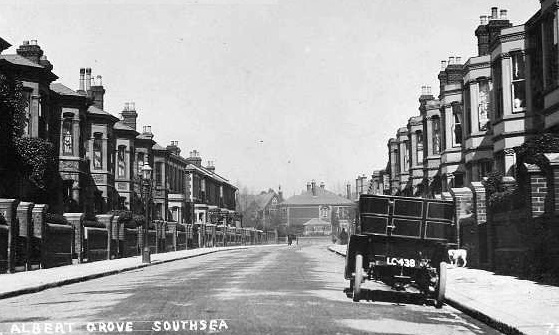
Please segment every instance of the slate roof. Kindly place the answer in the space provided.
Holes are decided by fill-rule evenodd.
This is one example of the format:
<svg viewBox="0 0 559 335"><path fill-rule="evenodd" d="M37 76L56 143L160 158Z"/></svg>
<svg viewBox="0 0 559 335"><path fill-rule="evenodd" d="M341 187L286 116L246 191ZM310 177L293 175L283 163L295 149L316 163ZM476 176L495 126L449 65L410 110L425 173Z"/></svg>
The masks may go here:
<svg viewBox="0 0 559 335"><path fill-rule="evenodd" d="M111 114L93 105L88 108L88 113L95 115L106 116L111 117L116 120L120 120L118 118Z"/></svg>
<svg viewBox="0 0 559 335"><path fill-rule="evenodd" d="M152 150L154 150L163 151L167 149L163 147L157 143L156 143L152 146Z"/></svg>
<svg viewBox="0 0 559 335"><path fill-rule="evenodd" d="M263 210L268 204L276 194L275 192L269 192L267 193L255 195L244 195L242 196L247 198L242 200L244 201L239 201L242 210L248 209L243 207L250 207L254 203L255 206L257 210Z"/></svg>
<svg viewBox="0 0 559 335"><path fill-rule="evenodd" d="M33 67L38 68L42 68L44 67L31 61L26 58L16 54L10 54L8 55L0 55L0 59L3 59L13 64L17 65Z"/></svg>
<svg viewBox="0 0 559 335"><path fill-rule="evenodd" d="M72 96L84 96L76 92L71 89L60 83L51 83L50 85L50 89L56 93L61 95Z"/></svg>
<svg viewBox="0 0 559 335"><path fill-rule="evenodd" d="M116 122L114 126L112 127L116 130L128 131L137 133L138 132L131 127L127 125L121 120L121 121Z"/></svg>
<svg viewBox="0 0 559 335"><path fill-rule="evenodd" d="M285 200L281 205L350 205L354 204L354 202L346 198L339 196L336 194L320 187L316 187L315 191L316 195L312 195L312 191L304 191L302 194L293 196Z"/></svg>

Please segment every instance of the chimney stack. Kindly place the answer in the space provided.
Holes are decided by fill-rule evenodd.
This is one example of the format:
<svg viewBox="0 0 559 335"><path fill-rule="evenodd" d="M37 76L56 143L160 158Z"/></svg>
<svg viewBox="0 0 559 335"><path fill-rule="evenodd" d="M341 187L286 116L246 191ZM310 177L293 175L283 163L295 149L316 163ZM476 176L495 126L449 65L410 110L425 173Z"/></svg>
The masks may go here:
<svg viewBox="0 0 559 335"><path fill-rule="evenodd" d="M481 56L489 54L489 47L495 39L500 33L501 29L505 28L512 27L512 25L507 18L508 11L505 9L501 9L499 13L498 7L491 7L491 16L485 16L487 15L480 16L480 20L481 24L476 28L475 33L478 40L478 56Z"/></svg>
<svg viewBox="0 0 559 335"><path fill-rule="evenodd" d="M38 40L32 40L31 43L28 41L23 41L23 43L16 51L17 54L27 59L36 64L40 64L40 60L43 55L43 50L38 46L37 41Z"/></svg>
<svg viewBox="0 0 559 335"><path fill-rule="evenodd" d="M80 92L84 92L84 88L85 72L85 68L80 68L80 73L79 86L79 90Z"/></svg>
<svg viewBox="0 0 559 335"><path fill-rule="evenodd" d="M500 20L507 20L507 11L506 9L502 9L501 11L500 9Z"/></svg>
<svg viewBox="0 0 559 335"><path fill-rule="evenodd" d="M311 183L311 187L312 195L315 196L316 196L316 184L315 180L312 180Z"/></svg>
<svg viewBox="0 0 559 335"><path fill-rule="evenodd" d="M104 109L104 97L105 91L102 85L102 78L99 74L97 77L97 83L92 77L91 80L90 86L88 90L89 91L93 100L93 104L98 108L102 110ZM86 69L86 77L87 75L87 70L89 70L89 74L91 77L91 69L89 68L90 69ZM86 81L86 85L88 84Z"/></svg>
<svg viewBox="0 0 559 335"><path fill-rule="evenodd" d="M352 184L348 183L346 185L346 195L347 199L351 200L351 185Z"/></svg>
<svg viewBox="0 0 559 335"><path fill-rule="evenodd" d="M454 65L455 63L455 57L451 56L449 58L448 65Z"/></svg>
<svg viewBox="0 0 559 335"><path fill-rule="evenodd" d="M307 188L307 192L311 192L311 186L310 182L307 182L306 186Z"/></svg>
<svg viewBox="0 0 559 335"><path fill-rule="evenodd" d="M86 68L86 72L85 83L86 87L85 88L87 93L89 94L91 89L91 68Z"/></svg>
<svg viewBox="0 0 559 335"><path fill-rule="evenodd" d="M186 158L186 161L190 164L192 164L198 167L201 167L201 161L202 161L197 150L192 150L194 151L190 151L190 157Z"/></svg>
<svg viewBox="0 0 559 335"><path fill-rule="evenodd" d="M132 110L131 105L132 103L126 102L124 105L124 109L121 113L123 123L129 127L135 130L136 130L137 124L137 117L138 115L134 107Z"/></svg>
<svg viewBox="0 0 559 335"><path fill-rule="evenodd" d="M492 7L491 10L491 19L494 20L498 19L498 7Z"/></svg>
<svg viewBox="0 0 559 335"><path fill-rule="evenodd" d="M455 63L458 65L461 65L461 57L456 57Z"/></svg>
<svg viewBox="0 0 559 335"><path fill-rule="evenodd" d="M178 154L179 156L181 151L180 148L178 146L179 141L171 141L170 145L169 145L165 148L172 153L178 156Z"/></svg>
<svg viewBox="0 0 559 335"><path fill-rule="evenodd" d="M215 172L215 168L214 163L213 161L208 161L207 164L206 169L212 171L210 172Z"/></svg>

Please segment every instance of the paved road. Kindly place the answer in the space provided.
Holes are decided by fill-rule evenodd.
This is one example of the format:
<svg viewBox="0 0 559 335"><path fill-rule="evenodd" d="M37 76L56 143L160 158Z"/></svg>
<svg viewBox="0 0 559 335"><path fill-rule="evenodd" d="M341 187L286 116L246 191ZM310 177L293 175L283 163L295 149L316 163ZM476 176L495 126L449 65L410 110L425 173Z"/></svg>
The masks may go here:
<svg viewBox="0 0 559 335"><path fill-rule="evenodd" d="M326 250L327 241L309 243L301 240L298 245L218 253L164 264L0 301L0 332L7 334L20 332L61 333L81 334L90 331L116 333L129 329L134 334L164 334L212 333L219 330L225 334L497 334L499 333L447 306L440 310L412 301L398 302L392 297L376 296L386 301L353 303L342 291L347 284L343 277L343 258ZM368 283L372 291L381 288ZM171 328L167 333L165 327Z"/></svg>

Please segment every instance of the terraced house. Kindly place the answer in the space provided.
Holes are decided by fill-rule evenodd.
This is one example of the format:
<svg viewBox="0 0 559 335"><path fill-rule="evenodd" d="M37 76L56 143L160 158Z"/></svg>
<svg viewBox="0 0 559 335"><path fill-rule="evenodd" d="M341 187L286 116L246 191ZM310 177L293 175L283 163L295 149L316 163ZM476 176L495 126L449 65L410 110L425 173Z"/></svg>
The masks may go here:
<svg viewBox="0 0 559 335"><path fill-rule="evenodd" d="M80 213L101 214L116 210L126 210L136 213L144 213L140 183L143 166L153 169L153 218L182 223L210 223L209 211L219 212L219 222L235 225L235 202L237 188L225 178L217 174L212 164L202 168L201 159L195 149L188 158L182 157L177 140L164 147L156 142L150 126L143 126L141 132L137 128L138 113L134 102L126 102L118 118L104 104L105 89L100 75L94 76L91 68L80 68L78 89L74 90L61 83L55 82L58 78L53 72L53 67L36 40L24 41L14 54L4 53L11 45L0 37L0 72L22 81L24 98L27 103L25 111L25 127L23 137L44 139L56 147L57 175L41 198L37 198L37 189L25 178L20 178L15 181L4 177L0 183L0 198L10 197L23 201L37 201L47 203L52 211L58 213ZM6 166L2 165L0 172L6 172Z"/></svg>
<svg viewBox="0 0 559 335"><path fill-rule="evenodd" d="M552 224L559 214L559 102L558 3L551 0L540 0L541 9L524 24L514 25L507 18L507 10L493 7L488 15L481 15L475 33L479 52L462 63L462 58L453 56L441 62L441 69L437 75L440 83L438 98L433 95L430 87L423 87L419 100L419 115L411 116L407 124L395 130L396 136L388 140L387 169L373 172L369 190L373 193L453 199L456 203L456 214L460 228L460 246L468 250L473 260L472 265L519 273L529 272L542 249L551 259L559 260L559 229ZM536 261L539 273L559 271L558 269ZM546 242L543 246L539 241L545 237Z"/></svg>

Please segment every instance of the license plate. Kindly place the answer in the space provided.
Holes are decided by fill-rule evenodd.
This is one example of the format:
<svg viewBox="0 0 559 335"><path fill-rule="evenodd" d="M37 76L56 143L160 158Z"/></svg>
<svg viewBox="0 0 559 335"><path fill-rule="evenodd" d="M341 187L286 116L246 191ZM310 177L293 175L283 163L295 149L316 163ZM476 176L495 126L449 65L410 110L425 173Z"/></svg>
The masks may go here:
<svg viewBox="0 0 559 335"><path fill-rule="evenodd" d="M416 262L415 259L396 258L392 257L387 257L386 263L390 265L396 265L406 267L414 267L416 266Z"/></svg>

